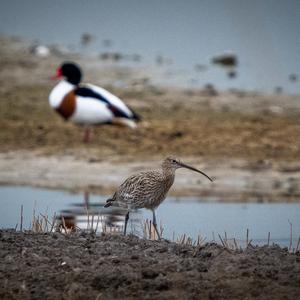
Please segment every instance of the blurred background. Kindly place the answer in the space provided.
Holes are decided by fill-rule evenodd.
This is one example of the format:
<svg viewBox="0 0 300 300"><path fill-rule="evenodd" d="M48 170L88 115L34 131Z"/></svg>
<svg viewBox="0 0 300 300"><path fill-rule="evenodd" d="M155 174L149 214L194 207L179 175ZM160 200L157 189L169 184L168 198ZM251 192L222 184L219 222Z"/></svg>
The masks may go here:
<svg viewBox="0 0 300 300"><path fill-rule="evenodd" d="M273 0L262 1L256 0L250 2L233 0L221 1L163 1L140 1L136 0L118 1L91 1L87 4L82 1L60 1L44 2L31 0L24 2L3 0L1 4L0 21L1 34L22 37L33 41L38 45L55 45L65 52L92 54L104 60L114 59L122 63L126 62L136 66L152 68L147 75L152 82L184 87L198 87L210 83L221 89L233 88L273 92L280 87L290 93L300 94L300 83L296 84L300 65L298 54L300 50L299 36L300 10L299 1L291 0L285 2ZM235 56L235 62L227 64L215 59L224 55ZM158 71L157 67L164 69ZM159 77L155 72L159 72Z"/></svg>
<svg viewBox="0 0 300 300"><path fill-rule="evenodd" d="M192 1L167 0L163 1L114 0L106 1L27 1L3 0L0 5L0 182L6 186L0 188L0 198L7 208L2 213L8 216L0 227L14 227L18 222L20 206L28 207L27 214L29 219L36 199L41 211L49 208L51 212L70 211L71 197L63 192L51 193L47 188L62 189L101 195L93 199L98 212L103 202L128 175L141 170L158 167L165 156L172 154L203 170L216 179L212 185L186 172L178 172L175 184L170 193L171 197L159 208L158 213L169 237L175 232L196 237L199 232L211 239L212 233L224 230L241 239L249 227L253 232L253 238L264 240L270 231L278 234L274 240L289 244L291 223L295 239L300 229L300 138L300 81L300 1L262 1ZM106 126L94 127L90 144L81 143L81 128L64 121L48 106L48 95L56 83L48 79L65 60L78 62L84 73L84 81L104 87L119 97L141 115L143 120L136 130ZM73 199L77 214L86 216L86 197L76 194ZM185 213L177 228L172 221L179 211ZM23 185L41 187L45 190L22 187ZM215 223L216 215L220 223Z"/></svg>

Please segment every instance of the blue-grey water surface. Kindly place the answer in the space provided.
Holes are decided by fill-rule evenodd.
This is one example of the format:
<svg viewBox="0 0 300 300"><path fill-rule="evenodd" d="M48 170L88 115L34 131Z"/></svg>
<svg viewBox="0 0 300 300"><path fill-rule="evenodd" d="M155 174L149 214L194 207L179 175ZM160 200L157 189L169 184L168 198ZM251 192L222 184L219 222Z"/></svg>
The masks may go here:
<svg viewBox="0 0 300 300"><path fill-rule="evenodd" d="M271 235L271 243L275 242L283 246L289 246L290 240L290 222L292 225L293 233L293 247L296 247L297 241L300 234L300 203L229 203L209 202L205 199L168 197L157 210L158 223L164 227L164 237L170 239L177 238L184 234L196 239L199 235L207 241L219 240L218 235L224 236L226 230L227 238L236 238L242 247L245 242L247 229L249 229L249 239L253 240L253 244L266 244L269 231ZM23 228L30 228L34 209L36 215L41 213L50 217L55 214L75 215L77 226L85 229L87 216L83 194L76 194L64 191L28 187L0 186L0 228L15 228L17 224L19 229L21 205L23 205ZM90 194L89 199L89 214L106 213L103 204L108 197ZM132 219L136 221L134 226L129 226L129 230L139 231L142 226L142 220L151 219L152 213L144 209L132 215ZM119 225L123 225L123 215L119 215L116 219ZM142 233L134 232L141 235Z"/></svg>

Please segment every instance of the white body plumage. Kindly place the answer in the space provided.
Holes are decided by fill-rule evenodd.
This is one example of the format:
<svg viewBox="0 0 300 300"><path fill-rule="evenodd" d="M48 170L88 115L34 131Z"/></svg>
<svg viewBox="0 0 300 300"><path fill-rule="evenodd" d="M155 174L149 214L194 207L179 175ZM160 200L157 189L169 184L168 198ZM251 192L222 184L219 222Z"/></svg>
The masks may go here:
<svg viewBox="0 0 300 300"><path fill-rule="evenodd" d="M132 128L136 127L136 123L139 119L139 116L132 110L119 98L103 88L90 84L80 84L82 76L82 73L79 66L71 62L66 62L57 69L57 74L51 78L56 79L64 78L54 87L49 96L49 105L53 108L64 118L78 124L84 124L88 125L97 124L113 124L124 125Z"/></svg>
<svg viewBox="0 0 300 300"><path fill-rule="evenodd" d="M73 122L79 124L99 124L112 122L115 117L112 111L111 111L106 103L92 97L83 97L79 95L74 95L75 107L74 111L68 119ZM58 109L64 100L66 96L71 92L75 90L76 86L64 80L63 80L54 87L49 96L49 103L52 108ZM112 104L127 115L129 119L132 118L133 114L122 101L122 100L117 97L104 89L91 84L84 85L98 94L102 96L107 102ZM130 127L135 127L135 123L132 121L128 123L130 123Z"/></svg>

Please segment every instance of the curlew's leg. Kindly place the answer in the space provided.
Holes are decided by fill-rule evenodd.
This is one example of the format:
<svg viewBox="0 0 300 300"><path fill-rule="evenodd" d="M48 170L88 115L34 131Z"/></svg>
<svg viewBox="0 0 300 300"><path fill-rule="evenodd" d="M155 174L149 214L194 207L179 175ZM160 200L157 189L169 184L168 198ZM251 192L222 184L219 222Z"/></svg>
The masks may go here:
<svg viewBox="0 0 300 300"><path fill-rule="evenodd" d="M155 212L156 211L152 210L153 214L153 225L158 236L159 241L161 238L159 232L157 228L157 224L156 219Z"/></svg>
<svg viewBox="0 0 300 300"><path fill-rule="evenodd" d="M129 210L126 214L125 218L124 233L124 237L126 234L127 225L129 218Z"/></svg>

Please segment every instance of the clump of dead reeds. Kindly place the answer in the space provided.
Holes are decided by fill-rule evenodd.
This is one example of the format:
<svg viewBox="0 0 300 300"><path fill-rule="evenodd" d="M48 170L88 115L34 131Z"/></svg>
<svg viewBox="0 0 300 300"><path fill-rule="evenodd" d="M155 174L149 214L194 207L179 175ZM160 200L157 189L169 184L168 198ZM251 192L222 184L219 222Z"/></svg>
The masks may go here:
<svg viewBox="0 0 300 300"><path fill-rule="evenodd" d="M184 245L199 246L205 245L204 244L206 240L206 237L202 237L199 233L196 240L190 237L185 234L180 235L175 241L176 243ZM174 235L173 233L173 237L174 239Z"/></svg>
<svg viewBox="0 0 300 300"><path fill-rule="evenodd" d="M151 220L146 219L144 222L143 227L143 238L151 240L156 240L158 237L155 229L153 225ZM163 235L164 229L162 225L162 223L160 223L159 229L159 233L162 238L163 238Z"/></svg>
<svg viewBox="0 0 300 300"><path fill-rule="evenodd" d="M51 219L46 212L45 214L40 213L39 215L36 215L35 208L33 210L33 214L30 227L29 230L30 231L37 233L53 232L55 228L56 220L55 222L56 218L55 214ZM24 210L23 205L21 205L20 216L20 224L16 224L15 229L16 231L18 228L18 226L21 233L24 229L24 218L23 214Z"/></svg>

